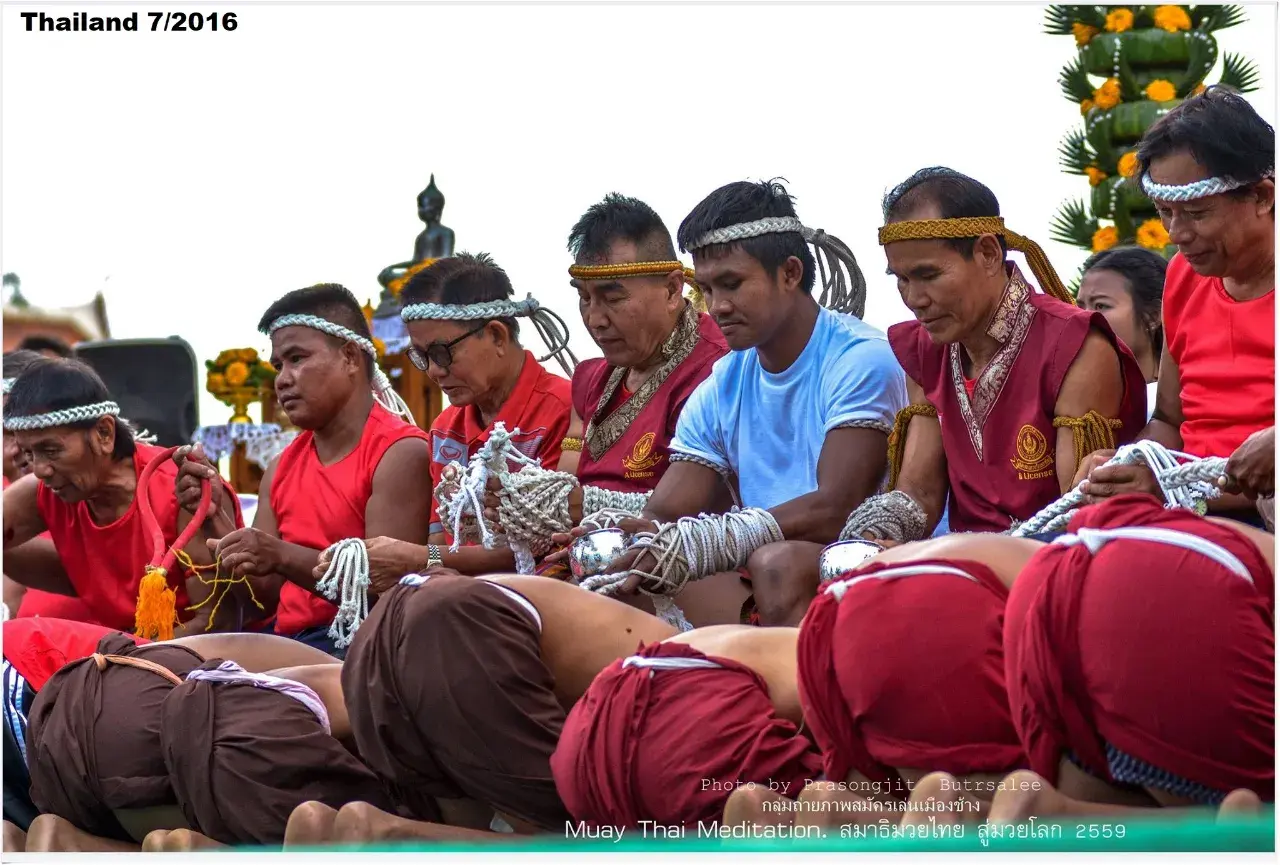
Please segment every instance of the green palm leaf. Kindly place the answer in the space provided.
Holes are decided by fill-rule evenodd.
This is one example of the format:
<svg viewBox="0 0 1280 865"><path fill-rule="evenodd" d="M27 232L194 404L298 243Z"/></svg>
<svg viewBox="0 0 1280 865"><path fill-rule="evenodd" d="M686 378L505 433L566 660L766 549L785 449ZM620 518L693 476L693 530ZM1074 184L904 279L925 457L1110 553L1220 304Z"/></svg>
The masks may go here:
<svg viewBox="0 0 1280 865"><path fill-rule="evenodd" d="M1097 220L1089 214L1083 201L1071 201L1064 204L1052 220L1050 236L1053 240L1087 249L1091 248L1093 235L1098 229Z"/></svg>
<svg viewBox="0 0 1280 865"><path fill-rule="evenodd" d="M1244 8L1237 5L1198 5L1193 8L1191 15L1193 24L1196 28L1207 32L1211 32L1235 26L1247 20Z"/></svg>
<svg viewBox="0 0 1280 865"><path fill-rule="evenodd" d="M1059 160L1064 172L1081 175L1085 175L1085 169L1095 163L1096 155L1086 142L1085 136L1082 130L1076 130L1069 133L1059 145Z"/></svg>
<svg viewBox="0 0 1280 865"><path fill-rule="evenodd" d="M1240 93L1246 93L1257 90L1261 79L1261 75L1256 64L1246 59L1242 55L1229 53L1224 56L1224 68L1219 83L1235 90Z"/></svg>
<svg viewBox="0 0 1280 865"><path fill-rule="evenodd" d="M1064 67L1060 73L1059 82L1063 95L1070 101L1077 104L1093 97L1094 89L1083 66L1081 58L1078 54L1075 59Z"/></svg>

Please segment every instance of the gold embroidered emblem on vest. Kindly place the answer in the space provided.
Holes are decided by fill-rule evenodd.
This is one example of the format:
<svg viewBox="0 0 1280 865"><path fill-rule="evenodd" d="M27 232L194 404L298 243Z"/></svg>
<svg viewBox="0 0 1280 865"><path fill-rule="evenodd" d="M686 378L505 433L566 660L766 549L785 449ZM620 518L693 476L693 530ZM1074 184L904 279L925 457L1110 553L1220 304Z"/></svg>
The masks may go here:
<svg viewBox="0 0 1280 865"><path fill-rule="evenodd" d="M1011 460L1020 480L1033 480L1051 476L1053 474L1054 456L1049 450L1048 443L1043 433L1031 424L1025 424L1019 431L1016 441L1017 456Z"/></svg>
<svg viewBox="0 0 1280 865"><path fill-rule="evenodd" d="M643 435L636 443L630 455L623 459L623 465L625 470L624 477L629 479L653 477L654 473L652 469L664 458L663 454L653 452L656 436L655 432L650 432Z"/></svg>

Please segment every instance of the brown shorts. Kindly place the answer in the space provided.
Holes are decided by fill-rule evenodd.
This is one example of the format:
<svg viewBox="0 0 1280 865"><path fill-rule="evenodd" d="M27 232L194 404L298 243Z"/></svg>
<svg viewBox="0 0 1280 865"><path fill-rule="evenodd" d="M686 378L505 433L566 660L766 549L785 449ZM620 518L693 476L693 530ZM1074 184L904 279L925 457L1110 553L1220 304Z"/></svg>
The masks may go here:
<svg viewBox="0 0 1280 865"><path fill-rule="evenodd" d="M549 830L562 830L567 814L555 788L549 764L566 716L554 693L554 678L540 657L540 625L531 611L495 584L470 577L439 573L418 586L398 586L380 597L349 650L342 674L343 689L357 746L366 763L395 790L403 805L421 819L438 819L433 799L470 798L508 815Z"/></svg>

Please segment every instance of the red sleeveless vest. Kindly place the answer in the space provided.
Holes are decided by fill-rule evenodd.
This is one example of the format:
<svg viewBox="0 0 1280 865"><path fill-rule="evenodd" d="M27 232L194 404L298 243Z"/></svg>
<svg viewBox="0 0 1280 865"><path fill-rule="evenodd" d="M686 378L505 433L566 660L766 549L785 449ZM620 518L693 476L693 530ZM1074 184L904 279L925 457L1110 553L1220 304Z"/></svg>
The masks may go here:
<svg viewBox="0 0 1280 865"><path fill-rule="evenodd" d="M888 330L889 343L908 377L918 384L938 411L947 463L951 530L958 532L1004 532L1015 522L1027 519L1061 495L1055 460L1057 430L1053 427L1056 401L1067 371L1077 356L1091 327L1103 333L1115 346L1121 362L1125 389L1120 415L1123 426L1116 434L1117 444L1131 442L1146 424L1146 385L1133 354L1116 339L1103 317L1032 291L1015 265L993 325L1005 335L1004 343L978 379L972 401L966 393L959 344L937 345L917 321L896 324Z"/></svg>
<svg viewBox="0 0 1280 865"><path fill-rule="evenodd" d="M652 492L669 466L669 448L682 406L700 383L708 377L715 362L729 351L715 320L688 307L676 326L670 358L632 396L610 412L618 388L622 386L626 370L611 366L601 357L579 363L572 380L573 407L587 428L576 474L582 483L619 492Z"/></svg>

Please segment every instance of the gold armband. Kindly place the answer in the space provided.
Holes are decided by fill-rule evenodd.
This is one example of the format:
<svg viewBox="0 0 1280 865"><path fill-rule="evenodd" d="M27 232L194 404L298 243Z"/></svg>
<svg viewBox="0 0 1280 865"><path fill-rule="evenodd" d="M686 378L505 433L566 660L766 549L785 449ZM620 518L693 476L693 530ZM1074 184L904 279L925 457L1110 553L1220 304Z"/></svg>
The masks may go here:
<svg viewBox="0 0 1280 865"><path fill-rule="evenodd" d="M916 416L938 417L937 409L930 403L908 405L897 413L888 441L889 489L895 489L900 474L905 453L906 435L910 421Z"/></svg>
<svg viewBox="0 0 1280 865"><path fill-rule="evenodd" d="M1114 431L1124 426L1122 420L1105 418L1095 410L1091 410L1081 418L1056 417L1053 422L1054 429L1068 427L1072 430L1075 456L1075 464L1077 469L1088 454L1098 450L1113 450L1116 446Z"/></svg>
<svg viewBox="0 0 1280 865"><path fill-rule="evenodd" d="M578 437L565 437L561 443L561 451L581 452L583 449L583 439Z"/></svg>

